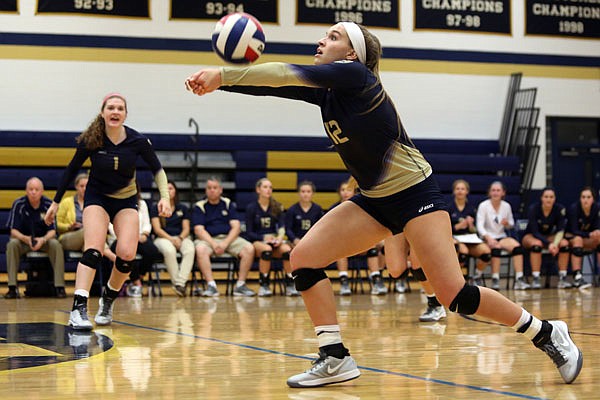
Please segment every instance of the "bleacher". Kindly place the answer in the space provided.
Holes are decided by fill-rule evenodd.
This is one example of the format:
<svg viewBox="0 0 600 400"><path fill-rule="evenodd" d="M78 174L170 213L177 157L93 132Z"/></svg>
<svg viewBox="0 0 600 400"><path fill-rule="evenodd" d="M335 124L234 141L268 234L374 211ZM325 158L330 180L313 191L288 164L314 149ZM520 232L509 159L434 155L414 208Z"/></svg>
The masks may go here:
<svg viewBox="0 0 600 400"><path fill-rule="evenodd" d="M230 135L208 135L148 134L168 175L178 186L181 200L189 204L203 196L205 179L214 174L222 180L225 195L235 200L242 212L248 203L255 200L254 185L259 178L266 176L273 182L275 198L287 207L298 201L297 184L304 180L315 182L317 190L314 200L326 208L338 200L337 187L348 175L337 153L333 150L327 137L254 136ZM0 272L6 272L5 250L9 232L5 227L12 201L24 194L24 184L32 175L41 178L45 186L45 195L52 198L65 167L74 153L76 132L0 131L0 253ZM421 139L414 142L432 165L437 179L444 194L450 199L452 182L461 177L471 184L470 201L476 204L485 199L488 186L492 181L500 179L506 184L508 192L507 200L515 212L519 204L520 167L519 158L500 156L498 142L493 140L463 140ZM144 192L148 195L154 186L153 177L141 160L137 176ZM500 171L504 172L506 176L499 176ZM191 182L198 182L194 188Z"/></svg>

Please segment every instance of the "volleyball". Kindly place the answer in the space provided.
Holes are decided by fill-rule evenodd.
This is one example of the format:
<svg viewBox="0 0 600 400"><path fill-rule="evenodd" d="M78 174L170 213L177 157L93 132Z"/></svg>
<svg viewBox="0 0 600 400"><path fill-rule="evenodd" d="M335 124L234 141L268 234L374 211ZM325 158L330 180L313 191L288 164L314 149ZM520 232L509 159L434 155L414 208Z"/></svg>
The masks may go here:
<svg viewBox="0 0 600 400"><path fill-rule="evenodd" d="M265 47L265 36L260 22L252 15L245 13L233 13L225 16L218 21L212 36L212 47L216 54L227 62L241 64L250 63L256 61L262 53Z"/></svg>

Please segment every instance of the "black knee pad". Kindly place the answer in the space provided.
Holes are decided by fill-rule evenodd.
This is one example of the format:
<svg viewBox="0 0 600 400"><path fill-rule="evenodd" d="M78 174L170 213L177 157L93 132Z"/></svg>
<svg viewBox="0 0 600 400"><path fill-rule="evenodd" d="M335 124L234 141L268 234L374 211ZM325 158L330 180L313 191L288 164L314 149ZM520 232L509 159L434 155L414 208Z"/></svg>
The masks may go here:
<svg viewBox="0 0 600 400"><path fill-rule="evenodd" d="M533 253L541 253L542 251L542 247L540 246L535 245L531 247L530 251Z"/></svg>
<svg viewBox="0 0 600 400"><path fill-rule="evenodd" d="M313 286L320 281L328 278L326 274L323 269L302 268L292 272L292 277L294 280L296 290L300 291L304 291L309 289Z"/></svg>
<svg viewBox="0 0 600 400"><path fill-rule="evenodd" d="M572 255L576 256L577 257L583 257L584 253L584 249L581 247L573 247L571 250Z"/></svg>
<svg viewBox="0 0 600 400"><path fill-rule="evenodd" d="M523 255L525 252L524 248L522 246L518 246L513 249L512 254L513 256L518 255Z"/></svg>
<svg viewBox="0 0 600 400"><path fill-rule="evenodd" d="M502 254L502 249L492 249L491 252L491 256L494 257L500 257Z"/></svg>
<svg viewBox="0 0 600 400"><path fill-rule="evenodd" d="M260 256L261 259L264 260L268 261L272 259L272 252L270 251L263 251ZM288 256L289 258L289 255Z"/></svg>
<svg viewBox="0 0 600 400"><path fill-rule="evenodd" d="M459 253L458 255L458 259L460 263L464 263L468 260L469 256L468 254L463 253Z"/></svg>
<svg viewBox="0 0 600 400"><path fill-rule="evenodd" d="M560 253L569 253L570 251L570 247L566 246L562 246L564 247L560 247L559 250Z"/></svg>
<svg viewBox="0 0 600 400"><path fill-rule="evenodd" d="M281 259L283 260L287 260L286 261L290 259L290 252L285 252L281 255Z"/></svg>
<svg viewBox="0 0 600 400"><path fill-rule="evenodd" d="M85 250L79 262L88 267L93 269L97 269L101 265L102 259L102 253L95 249L92 248Z"/></svg>
<svg viewBox="0 0 600 400"><path fill-rule="evenodd" d="M413 269L411 270L413 277L419 281L426 281L427 279L427 278L422 268L417 268L419 269Z"/></svg>
<svg viewBox="0 0 600 400"><path fill-rule="evenodd" d="M480 304L480 291L479 287L466 284L463 287L452 302L449 307L450 311L456 312L462 314L468 315L475 314Z"/></svg>
<svg viewBox="0 0 600 400"><path fill-rule="evenodd" d="M132 270L132 268L133 260L129 261L126 261L117 256L115 263L116 269L120 272L125 274L129 274Z"/></svg>
<svg viewBox="0 0 600 400"><path fill-rule="evenodd" d="M481 261L486 262L486 263L491 261L492 255L490 253L486 253L481 255L480 254L479 258Z"/></svg>
<svg viewBox="0 0 600 400"><path fill-rule="evenodd" d="M379 252L377 248L371 248L373 249L369 249L366 253L366 256L369 257L377 257L379 253Z"/></svg>

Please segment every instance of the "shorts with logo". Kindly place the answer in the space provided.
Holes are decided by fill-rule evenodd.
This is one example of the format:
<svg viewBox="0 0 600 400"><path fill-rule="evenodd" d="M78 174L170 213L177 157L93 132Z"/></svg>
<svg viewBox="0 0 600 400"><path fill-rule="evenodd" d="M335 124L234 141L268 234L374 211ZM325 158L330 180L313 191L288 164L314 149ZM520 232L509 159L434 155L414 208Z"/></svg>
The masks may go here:
<svg viewBox="0 0 600 400"><path fill-rule="evenodd" d="M120 199L114 198L101 194L87 188L84 198L84 208L93 205L101 206L108 214L111 222L112 222L117 213L122 210L127 208L138 209L138 205L137 194L124 199Z"/></svg>
<svg viewBox="0 0 600 400"><path fill-rule="evenodd" d="M407 189L389 196L378 198L367 197L359 193L349 199L356 204L380 223L391 231L394 235L402 232L406 224L412 219L425 214L440 210L448 212L448 208L443 196L435 179L431 175L423 181Z"/></svg>
<svg viewBox="0 0 600 400"><path fill-rule="evenodd" d="M225 251L229 254L235 257L238 257L240 252L248 245L251 245L251 243L240 237L238 237L232 241ZM196 239L194 243L196 246L201 245L207 248L212 251L212 247L208 242L201 240ZM228 235L222 234L212 238L219 243L225 239Z"/></svg>

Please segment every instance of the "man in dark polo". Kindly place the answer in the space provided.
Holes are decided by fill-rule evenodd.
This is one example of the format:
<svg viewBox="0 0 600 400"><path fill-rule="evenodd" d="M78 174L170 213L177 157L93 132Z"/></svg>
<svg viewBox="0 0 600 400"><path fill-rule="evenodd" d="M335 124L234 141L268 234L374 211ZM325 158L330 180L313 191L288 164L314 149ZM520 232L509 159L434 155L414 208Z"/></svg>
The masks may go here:
<svg viewBox="0 0 600 400"><path fill-rule="evenodd" d="M4 299L15 299L20 297L17 285L17 274L20 262L21 256L31 251L47 252L54 272L54 283L57 297L62 298L66 297L64 286L64 256L62 247L56 238L56 230L54 224L47 226L44 221L46 211L53 201L43 195L44 188L41 180L34 176L26 182L26 195L14 201L10 213L7 226L10 230L10 240L6 248L8 280L9 291L4 295Z"/></svg>

